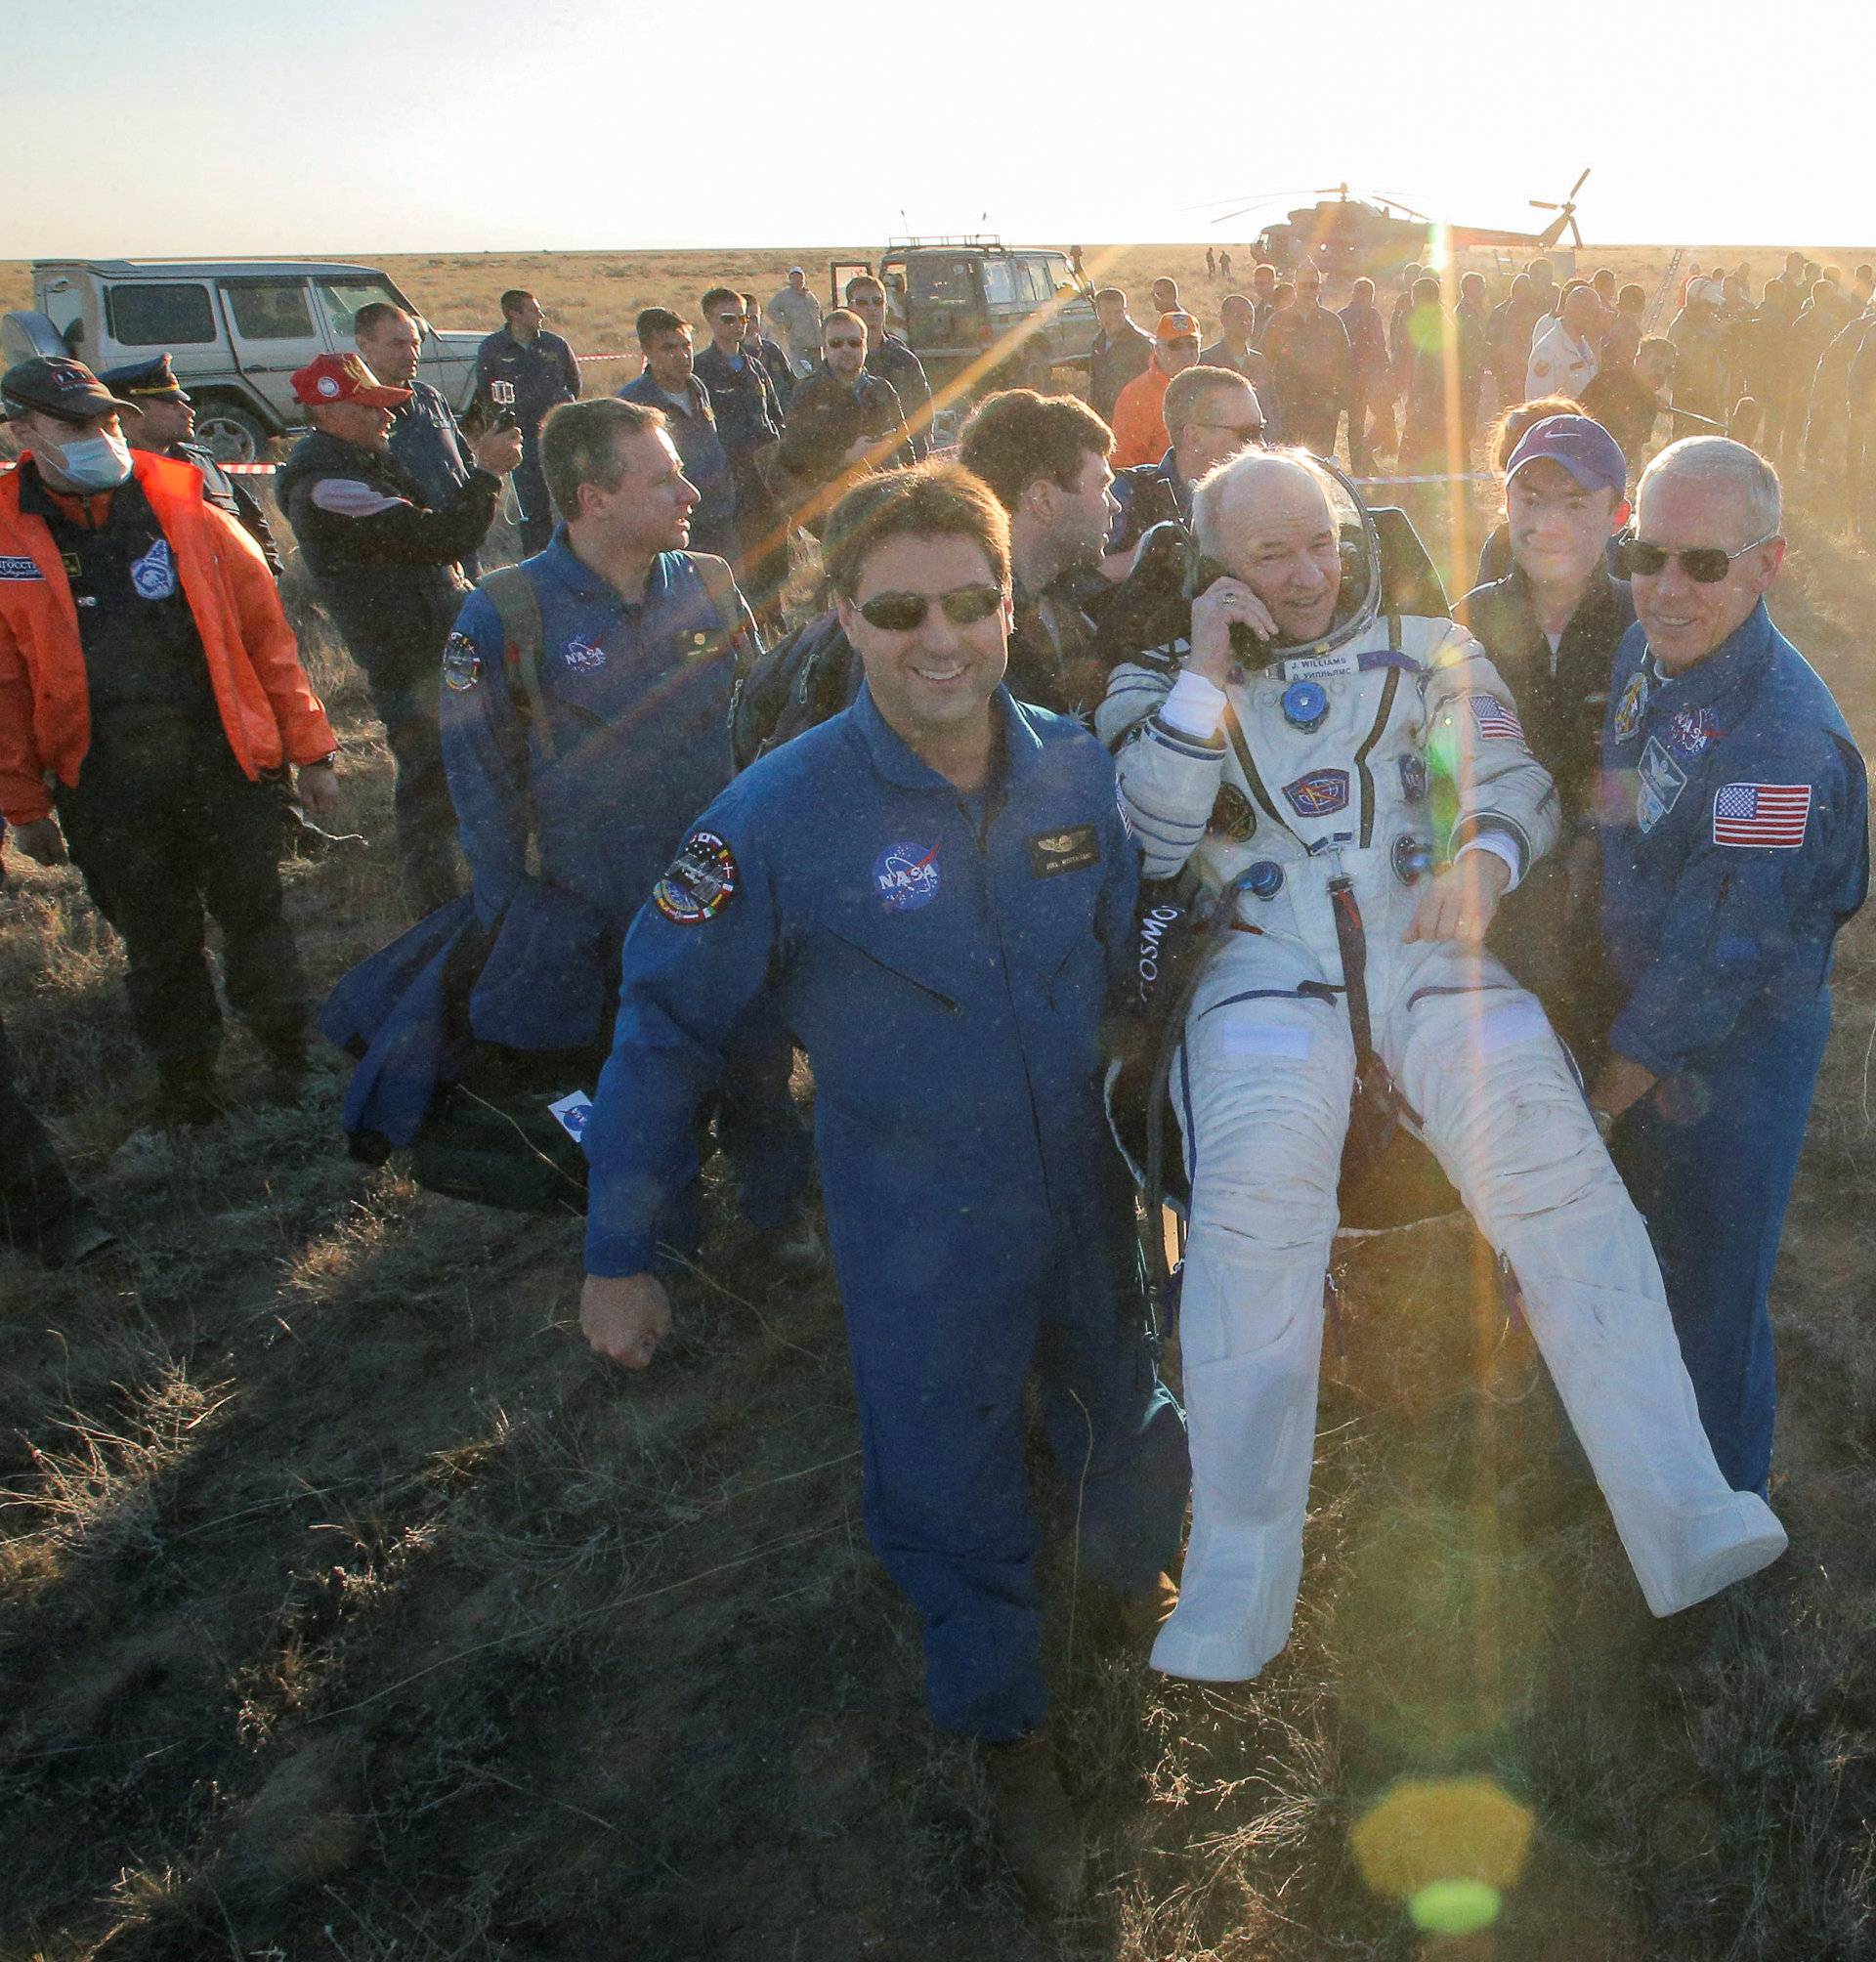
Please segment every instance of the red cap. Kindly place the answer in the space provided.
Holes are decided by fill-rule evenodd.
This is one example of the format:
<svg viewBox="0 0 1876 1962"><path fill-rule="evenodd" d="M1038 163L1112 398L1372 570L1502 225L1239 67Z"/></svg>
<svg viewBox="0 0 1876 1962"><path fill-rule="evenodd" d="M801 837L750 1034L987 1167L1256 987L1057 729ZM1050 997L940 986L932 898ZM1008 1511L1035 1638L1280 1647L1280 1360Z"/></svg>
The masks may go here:
<svg viewBox="0 0 1876 1962"><path fill-rule="evenodd" d="M296 402L309 406L353 400L389 409L410 400L413 392L407 388L380 382L357 354L342 355L327 353L291 375L291 386Z"/></svg>
<svg viewBox="0 0 1876 1962"><path fill-rule="evenodd" d="M1199 324L1195 318L1186 312L1176 310L1162 314L1157 324L1156 335L1161 342L1169 342L1184 338L1201 339Z"/></svg>

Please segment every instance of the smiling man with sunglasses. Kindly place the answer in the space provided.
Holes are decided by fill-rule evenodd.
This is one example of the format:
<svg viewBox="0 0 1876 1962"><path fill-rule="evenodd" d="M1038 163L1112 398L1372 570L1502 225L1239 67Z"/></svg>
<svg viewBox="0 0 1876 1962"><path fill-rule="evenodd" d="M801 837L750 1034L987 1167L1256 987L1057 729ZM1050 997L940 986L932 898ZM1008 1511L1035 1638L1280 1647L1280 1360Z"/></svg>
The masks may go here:
<svg viewBox="0 0 1876 1962"><path fill-rule="evenodd" d="M1768 1292L1830 1016L1829 974L1835 934L1862 904L1867 888L1867 789L1863 760L1825 684L1770 621L1764 602L1784 556L1777 474L1747 448L1723 438L1690 438L1663 449L1641 479L1635 535L1623 553L1639 620L1617 653L1602 749L1603 934L1622 999L1592 1103L1657 1249L1684 1358L1721 1469L1735 1489L1767 1491L1776 1391Z"/></svg>
<svg viewBox="0 0 1876 1962"><path fill-rule="evenodd" d="M956 465L926 465L856 487L830 516L825 554L843 627L864 662L867 683L852 706L757 760L700 818L626 940L616 1040L586 1136L592 1178L581 1325L595 1350L633 1369L647 1366L670 1326L670 1304L652 1271L659 1206L691 1167L691 1114L721 1069L728 1037L760 999L771 999L811 1058L817 1086L817 1146L860 1410L866 1523L874 1547L923 1620L928 1705L938 1725L979 1740L1000 1841L1034 1902L1058 1907L1075 1892L1080 1842L1046 1741L1036 1531L1025 1468L1024 1386L1034 1370L1052 1450L1079 1491L1081 1566L1113 1592L1120 1627L1144 1632L1169 1590L1188 1477L1181 1420L1154 1373L1137 1281L1130 1203L1102 1121L1098 1036L1105 990L1130 953L1137 873L1104 748L1074 722L1016 703L1002 685L1009 618L1009 521L986 485Z"/></svg>

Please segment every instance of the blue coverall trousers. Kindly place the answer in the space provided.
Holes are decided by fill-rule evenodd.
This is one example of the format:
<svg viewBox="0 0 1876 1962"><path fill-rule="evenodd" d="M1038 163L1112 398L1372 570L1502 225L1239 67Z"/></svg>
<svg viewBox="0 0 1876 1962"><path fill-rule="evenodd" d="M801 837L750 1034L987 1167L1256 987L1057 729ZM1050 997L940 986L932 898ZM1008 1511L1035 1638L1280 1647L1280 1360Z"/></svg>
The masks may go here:
<svg viewBox="0 0 1876 1962"><path fill-rule="evenodd" d="M1724 1055L1703 1057L1698 1068L1665 1081L1624 1115L1610 1151L1649 1230L1701 1418L1722 1472L1735 1490L1767 1492L1775 1412L1774 1343L1768 1301L1779 1241L1829 1026L1828 989L1792 1013L1742 1020L1728 1039Z"/></svg>
<svg viewBox="0 0 1876 1962"><path fill-rule="evenodd" d="M1031 1371L1038 1377L1045 1431L1077 1523L1079 1575L1120 1592L1141 1591L1176 1559L1189 1481L1183 1423L1175 1401L1157 1379L1124 1210L1118 1231L1074 1237L1050 1229L1047 1217L997 1219L974 1244L983 1258L959 1263L957 1233L919 1232L894 1242L889 1220L857 1220L831 1202L828 1216L842 1286L863 1441L865 1516L872 1547L922 1618L928 1705L939 1727L1004 1742L1035 1728L1045 1717L1041 1597L1034 1568L1040 1540L1025 1466L1024 1387ZM922 1255L950 1248L943 1271L925 1265Z"/></svg>

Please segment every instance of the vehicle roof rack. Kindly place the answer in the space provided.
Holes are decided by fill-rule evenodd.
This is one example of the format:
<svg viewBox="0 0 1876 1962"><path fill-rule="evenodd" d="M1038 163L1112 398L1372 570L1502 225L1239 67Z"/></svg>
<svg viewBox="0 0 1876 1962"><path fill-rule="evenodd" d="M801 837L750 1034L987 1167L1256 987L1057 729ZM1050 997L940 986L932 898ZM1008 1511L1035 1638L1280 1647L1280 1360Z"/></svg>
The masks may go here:
<svg viewBox="0 0 1876 1962"><path fill-rule="evenodd" d="M887 249L929 248L966 248L1002 251L1008 249L999 235L898 235L887 240Z"/></svg>

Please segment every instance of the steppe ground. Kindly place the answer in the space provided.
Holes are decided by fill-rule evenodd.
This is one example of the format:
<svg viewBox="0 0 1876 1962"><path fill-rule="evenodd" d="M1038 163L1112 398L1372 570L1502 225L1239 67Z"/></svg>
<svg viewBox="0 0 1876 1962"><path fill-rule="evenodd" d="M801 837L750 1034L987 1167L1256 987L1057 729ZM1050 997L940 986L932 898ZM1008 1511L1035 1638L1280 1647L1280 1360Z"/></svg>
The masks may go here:
<svg viewBox="0 0 1876 1962"><path fill-rule="evenodd" d="M577 1226L478 1211L348 1162L337 1143L338 1077L292 1116L258 1106L258 1059L237 1032L226 1059L246 1107L194 1143L128 1142L147 1079L124 1016L120 952L70 874L16 864L0 908L0 991L28 1091L124 1239L120 1259L70 1277L0 1258L0 1947L5 1962L521 1958L1009 1962L1016 1958L1489 1957L1549 1962L1850 1958L1872 1953L1876 1589L1870 1342L1876 926L1859 919L1840 946L1837 1019L1776 1290L1784 1392L1774 1495L1794 1547L1767 1576L1668 1624L1648 1621L1600 1506L1578 1502L1529 1336L1507 1318L1489 1258L1461 1218L1339 1244L1302 1608L1293 1645L1258 1684L1223 1691L1168 1682L1097 1642L1072 1586L1073 1486L1036 1461L1049 1534L1050 1660L1065 1772L1091 1831L1087 1910L1054 1934L1027 1926L992 1855L972 1761L921 1722L917 1630L863 1544L855 1430L834 1294L775 1283L751 1257L727 1203L657 1368L630 1379L598 1368L576 1336ZM500 287L532 283L579 348L618 347L639 304L693 302L723 272L772 291L785 254L404 258L389 270L442 325L490 323ZM289 866L292 910L321 986L389 936L398 919L383 745L296 568L286 592L342 736L350 809L379 845L362 861ZM1864 646L1876 576L1848 533L1838 486L1797 478L1775 616L1824 672L1865 741L1876 717ZM1500 1915L1471 1936L1418 1932L1402 1902L1440 1880L1497 1890ZM1171 269L1211 323L1199 245L1088 254L1089 268L1133 289ZM1480 518L1433 500L1415 514L1452 569ZM1644 279L1666 251L1585 252ZM0 273L0 306L24 297L15 267Z"/></svg>

